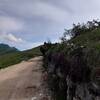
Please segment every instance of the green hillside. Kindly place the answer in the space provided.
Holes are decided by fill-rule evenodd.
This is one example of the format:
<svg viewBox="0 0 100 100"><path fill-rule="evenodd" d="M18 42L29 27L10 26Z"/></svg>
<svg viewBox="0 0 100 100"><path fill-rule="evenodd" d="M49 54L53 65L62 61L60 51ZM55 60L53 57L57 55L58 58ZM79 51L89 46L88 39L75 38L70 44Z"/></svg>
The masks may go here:
<svg viewBox="0 0 100 100"><path fill-rule="evenodd" d="M80 84L80 89L81 89L80 93L77 94L78 97L80 97L82 91L88 91L85 97L86 98L90 97L90 100L94 99L92 98L91 98L91 94L92 92L92 96L100 96L100 22L93 20L94 21L90 21L85 24L84 23L82 24L78 23L77 25L74 24L72 29L66 30L65 30L64 34L61 38L61 43L54 43L56 44L48 43L44 43L44 45L40 48L42 48L41 51L43 53L44 59L44 67L47 73L48 78L47 82L49 90L51 90L53 100L67 100L66 96L67 97L68 95L68 100L69 100L69 96L73 99L76 94L74 94L78 91L77 88ZM67 37L69 34L71 38L69 41L67 38ZM83 96L81 99L84 98Z"/></svg>
<svg viewBox="0 0 100 100"><path fill-rule="evenodd" d="M0 44L0 56L6 54L15 52L19 52L17 51L19 50L14 47L10 47L9 45L5 44Z"/></svg>
<svg viewBox="0 0 100 100"><path fill-rule="evenodd" d="M11 48L7 45L5 45L4 48L1 49L1 46L0 48L1 52L0 50L0 69L7 67L11 65L17 64L18 63L24 60L27 60L31 58L36 56L40 56L41 55L40 51L40 47L37 47L29 50L23 51L18 51L17 49L13 48L12 47L10 51L9 49ZM5 48L7 49L4 49Z"/></svg>
<svg viewBox="0 0 100 100"><path fill-rule="evenodd" d="M89 66L94 67L100 67L99 64L100 66L100 27L97 28L93 30L88 31L90 32L85 32L82 34L70 40L69 43L72 43L77 46L83 46L84 47L84 51L87 61L88 59Z"/></svg>
<svg viewBox="0 0 100 100"><path fill-rule="evenodd" d="M70 41L70 42L74 43L78 45L83 45L87 47L94 48L98 50L100 50L100 28L96 28L98 29L92 30L90 31L80 35Z"/></svg>

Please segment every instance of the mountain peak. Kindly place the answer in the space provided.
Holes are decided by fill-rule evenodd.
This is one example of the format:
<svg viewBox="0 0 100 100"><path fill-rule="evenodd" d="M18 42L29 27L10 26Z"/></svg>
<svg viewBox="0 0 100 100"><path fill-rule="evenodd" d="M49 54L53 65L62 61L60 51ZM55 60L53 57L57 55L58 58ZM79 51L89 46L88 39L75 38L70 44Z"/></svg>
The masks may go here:
<svg viewBox="0 0 100 100"><path fill-rule="evenodd" d="M9 45L1 43L0 46L0 55L3 55L9 53L20 51L14 47L10 47Z"/></svg>

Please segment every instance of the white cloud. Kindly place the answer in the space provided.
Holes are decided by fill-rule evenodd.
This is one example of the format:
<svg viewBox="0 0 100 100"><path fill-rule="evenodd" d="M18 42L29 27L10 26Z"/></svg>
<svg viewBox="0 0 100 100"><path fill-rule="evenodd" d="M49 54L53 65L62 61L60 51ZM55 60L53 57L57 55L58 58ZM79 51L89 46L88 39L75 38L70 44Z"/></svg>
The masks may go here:
<svg viewBox="0 0 100 100"><path fill-rule="evenodd" d="M3 9L3 11L14 15L15 16L25 18L34 18L30 20L33 20L33 22L35 17L40 17L40 20L42 20L42 18L47 19L51 21L63 23L65 24L65 21L67 21L69 25L70 23L71 19L72 21L72 17L74 18L74 22L78 21L77 20L76 17L77 15L77 18L81 16L85 17L86 18L81 20L83 21L90 18L90 17L95 15L96 17L100 16L99 12L100 6L100 0L8 0L10 1L6 0L1 0L0 3L0 9L4 8ZM94 18L93 16L92 18Z"/></svg>
<svg viewBox="0 0 100 100"><path fill-rule="evenodd" d="M65 20L69 15L69 13L65 10L60 7L56 6L53 5L47 2L45 2L38 0L29 0L27 3L27 0L24 1L22 0L20 2L16 0L12 1L14 0L9 0L12 2L8 2L6 1L2 3L1 8L2 6L9 9L5 9L5 11L10 12L17 16L24 18L29 18L40 17L45 19L46 21L46 19L52 21L60 22L61 23L65 21ZM22 1L24 2L22 5Z"/></svg>
<svg viewBox="0 0 100 100"><path fill-rule="evenodd" d="M24 40L20 38L19 38L14 35L10 33L8 34L3 33L1 34L0 35L0 39L1 39L5 41L13 42L16 43L20 43L24 42Z"/></svg>
<svg viewBox="0 0 100 100"><path fill-rule="evenodd" d="M38 46L43 45L43 42L32 42L27 41L23 42L23 43L18 45L18 47L20 50L24 50L33 48Z"/></svg>
<svg viewBox="0 0 100 100"><path fill-rule="evenodd" d="M100 0L0 0L0 32L12 33L16 33L15 34L16 36L11 36L14 34L5 34L8 36L4 39L7 40L6 44L9 41L14 41L15 44L12 45L14 45L21 48L28 48L32 46L34 46L33 45L32 41L36 43L37 46L38 41L45 41L44 39L48 38L46 37L51 37L53 41L59 41L55 39L59 37L62 35L62 34L64 30L63 29L67 27L67 28L71 28L73 23L84 22L94 19L100 19ZM15 42L18 41L22 41L20 38L16 37L17 36L18 36L23 38L23 39L28 41L23 43ZM17 34L17 32L20 33L22 34ZM55 35L56 33L60 33L56 35ZM42 36L43 34L43 38L41 38ZM0 36L1 37L1 33ZM9 36L9 40L8 38ZM1 38L0 39L1 42ZM26 34L28 35L25 35Z"/></svg>
<svg viewBox="0 0 100 100"><path fill-rule="evenodd" d="M32 42L24 40L21 38L17 37L13 34L9 33L10 34L4 33L0 33L0 41L1 39L0 43L2 43L2 42L6 44L9 44L10 46L18 48L20 50L24 50L33 48L43 44L43 42Z"/></svg>
<svg viewBox="0 0 100 100"><path fill-rule="evenodd" d="M34 11L31 10L29 11L33 11L32 12L33 16L40 16L44 18L55 22L56 20L56 22L60 22L60 23L65 21L66 19L69 15L70 14L66 12L68 11L66 11L63 9L62 9L59 7L54 6L54 5L42 2L38 2L36 3L35 3L33 7L34 7L33 10Z"/></svg>
<svg viewBox="0 0 100 100"><path fill-rule="evenodd" d="M11 17L1 16L0 17L0 31L4 32L17 31L22 29L23 27L23 23L20 21L16 19Z"/></svg>

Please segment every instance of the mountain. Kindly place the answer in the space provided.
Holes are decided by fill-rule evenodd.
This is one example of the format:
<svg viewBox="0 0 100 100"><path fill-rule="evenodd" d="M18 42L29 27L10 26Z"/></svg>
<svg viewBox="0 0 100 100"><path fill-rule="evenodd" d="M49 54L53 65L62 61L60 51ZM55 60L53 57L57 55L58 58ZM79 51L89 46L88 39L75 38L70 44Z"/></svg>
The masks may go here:
<svg viewBox="0 0 100 100"><path fill-rule="evenodd" d="M13 65L18 63L24 60L27 60L36 56L40 56L41 54L40 50L40 46L35 48L29 49L31 50L20 51L14 47L10 47L9 45L5 44L0 44L0 69Z"/></svg>
<svg viewBox="0 0 100 100"><path fill-rule="evenodd" d="M19 50L14 47L10 47L9 45L5 44L0 44L0 56L3 55L10 53L13 53L19 51Z"/></svg>

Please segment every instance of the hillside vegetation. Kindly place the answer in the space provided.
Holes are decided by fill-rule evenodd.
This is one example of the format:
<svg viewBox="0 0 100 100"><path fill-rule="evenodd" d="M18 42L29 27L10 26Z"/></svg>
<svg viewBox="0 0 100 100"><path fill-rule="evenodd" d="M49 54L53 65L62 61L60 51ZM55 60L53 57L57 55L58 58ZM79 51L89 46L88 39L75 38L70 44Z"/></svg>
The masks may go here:
<svg viewBox="0 0 100 100"><path fill-rule="evenodd" d="M48 75L48 81L47 79L48 87L51 91L51 94L54 100L96 100L97 97L100 96L100 22L95 20L92 21L88 21L85 25L84 23L82 24L78 23L77 25L74 24L72 29L68 30L65 30L64 34L61 38L62 41L63 42L54 44L50 43L44 43L44 46L41 47L41 52L43 53L44 57L44 67ZM66 39L69 34L71 38L72 39L68 40Z"/></svg>
<svg viewBox="0 0 100 100"><path fill-rule="evenodd" d="M41 55L40 49L39 48L41 47L37 47L29 50L24 51L20 51L15 48L9 47L8 45L2 44L0 46L0 69L7 67L11 65L13 65L25 60L27 60L33 57Z"/></svg>
<svg viewBox="0 0 100 100"><path fill-rule="evenodd" d="M6 54L16 52L19 50L13 47L11 47L8 45L4 44L0 44L0 56Z"/></svg>

